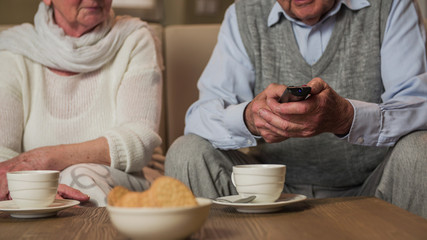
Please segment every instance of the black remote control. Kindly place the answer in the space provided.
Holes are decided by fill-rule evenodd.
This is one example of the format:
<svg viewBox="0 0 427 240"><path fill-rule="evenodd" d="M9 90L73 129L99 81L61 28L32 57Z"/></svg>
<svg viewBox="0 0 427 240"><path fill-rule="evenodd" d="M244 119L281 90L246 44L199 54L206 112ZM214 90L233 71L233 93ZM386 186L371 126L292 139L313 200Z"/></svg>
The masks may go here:
<svg viewBox="0 0 427 240"><path fill-rule="evenodd" d="M279 100L279 103L291 102L305 100L309 95L311 91L311 87L309 87L304 85L302 86L288 86L282 95Z"/></svg>

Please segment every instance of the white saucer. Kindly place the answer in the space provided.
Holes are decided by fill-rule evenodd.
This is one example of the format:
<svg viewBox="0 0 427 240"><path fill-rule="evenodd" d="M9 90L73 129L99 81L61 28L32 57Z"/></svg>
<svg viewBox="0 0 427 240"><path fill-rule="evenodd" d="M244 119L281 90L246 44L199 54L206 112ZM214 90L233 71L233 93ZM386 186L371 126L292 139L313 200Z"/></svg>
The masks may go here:
<svg viewBox="0 0 427 240"><path fill-rule="evenodd" d="M303 195L297 194L285 194L284 192L276 202L268 203L232 203L220 201L213 200L213 203L220 205L234 207L238 212L247 213L266 213L279 211L281 209L286 205L297 202L305 200L307 197ZM238 195L232 195L230 196L221 197L218 199L223 199L232 201L241 197Z"/></svg>
<svg viewBox="0 0 427 240"><path fill-rule="evenodd" d="M0 211L7 212L13 217L18 218L39 218L52 216L56 215L58 211L74 206L79 204L80 202L75 200L61 199L56 199L50 206L43 208L19 208L12 200L4 201L0 201Z"/></svg>

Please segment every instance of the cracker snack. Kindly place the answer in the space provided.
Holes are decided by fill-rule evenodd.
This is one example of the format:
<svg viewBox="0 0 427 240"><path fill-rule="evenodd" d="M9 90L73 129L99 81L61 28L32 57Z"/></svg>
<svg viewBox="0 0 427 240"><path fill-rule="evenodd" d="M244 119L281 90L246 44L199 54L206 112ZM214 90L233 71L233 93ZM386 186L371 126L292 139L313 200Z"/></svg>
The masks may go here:
<svg viewBox="0 0 427 240"><path fill-rule="evenodd" d="M195 197L188 187L178 180L167 176L163 176L158 178L157 178L149 189L143 192L134 192L120 186L113 188L108 195L108 204L113 206L126 207L167 207L190 206L196 206L197 204Z"/></svg>
<svg viewBox="0 0 427 240"><path fill-rule="evenodd" d="M110 191L108 195L108 204L113 206L117 205L119 199L120 199L126 194L130 191L129 190L121 186L117 186Z"/></svg>

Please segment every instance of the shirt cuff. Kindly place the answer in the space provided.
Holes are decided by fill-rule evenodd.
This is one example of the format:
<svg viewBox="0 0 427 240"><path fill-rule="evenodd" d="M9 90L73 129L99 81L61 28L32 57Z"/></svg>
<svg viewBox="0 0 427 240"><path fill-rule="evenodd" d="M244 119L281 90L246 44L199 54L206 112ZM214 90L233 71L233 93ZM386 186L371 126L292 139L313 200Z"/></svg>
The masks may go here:
<svg viewBox="0 0 427 240"><path fill-rule="evenodd" d="M247 147L256 146L256 138L251 133L246 126L244 119L244 112L246 107L250 101L248 101L235 105L230 105L225 109L224 120L225 127L232 137L234 136L238 139L245 139L246 142L244 142L242 147Z"/></svg>
<svg viewBox="0 0 427 240"><path fill-rule="evenodd" d="M370 146L376 146L378 142L380 132L382 128L382 123L381 110L378 105L374 103L370 103L354 100L349 100L355 109L354 113L354 117L352 126L348 135L348 141L354 144Z"/></svg>

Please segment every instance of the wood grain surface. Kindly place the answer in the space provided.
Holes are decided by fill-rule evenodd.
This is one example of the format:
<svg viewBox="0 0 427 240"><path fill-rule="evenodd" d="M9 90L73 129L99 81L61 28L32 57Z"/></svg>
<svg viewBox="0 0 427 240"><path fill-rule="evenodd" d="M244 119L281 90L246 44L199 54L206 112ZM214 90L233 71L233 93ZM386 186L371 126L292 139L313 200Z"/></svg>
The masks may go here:
<svg viewBox="0 0 427 240"><path fill-rule="evenodd" d="M323 199L309 200L287 206L281 212L262 214L254 214L238 213L234 208L214 206L208 221L200 231L192 236L195 239L314 239L318 240L327 239L372 239L407 239L427 239L427 220L406 211L379 199L362 197L351 198Z"/></svg>
<svg viewBox="0 0 427 240"><path fill-rule="evenodd" d="M409 240L414 239L427 240L427 220L406 211L379 199L366 197L347 197L349 198L314 199L288 205L278 212L258 214L239 213L233 208L216 205L212 205L209 217L202 228L188 239L243 239L247 240L254 239L329 239L367 239L371 240L380 239L390 240L395 239ZM106 208L82 207L74 207L60 211L56 217L33 219L24 219L12 218L5 212L0 212L0 239L18 239L22 240L37 239L118 239L127 239L124 235L118 232L110 222Z"/></svg>

